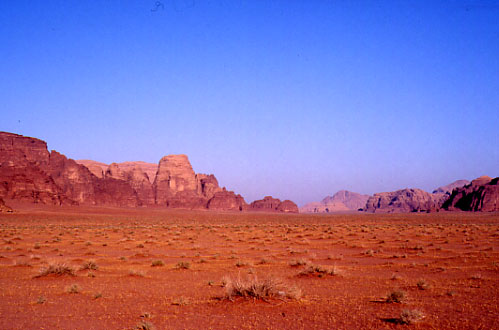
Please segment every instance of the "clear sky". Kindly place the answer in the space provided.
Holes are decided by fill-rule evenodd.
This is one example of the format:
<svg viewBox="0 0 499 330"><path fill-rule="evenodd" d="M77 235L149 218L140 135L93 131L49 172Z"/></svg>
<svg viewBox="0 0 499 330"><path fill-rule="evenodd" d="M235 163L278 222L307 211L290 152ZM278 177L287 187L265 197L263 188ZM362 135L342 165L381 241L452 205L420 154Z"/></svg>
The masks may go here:
<svg viewBox="0 0 499 330"><path fill-rule="evenodd" d="M270 195L302 204L319 200L342 189L368 194L411 187L429 190L456 180L499 175L499 1L460 0L436 1L259 0L241 1L224 0L98 1L7 1L0 1L0 130L36 137L47 141L48 146L74 159L91 159L107 163L137 160L157 163L163 155L187 153L196 172L215 174L221 185L242 194L248 202Z"/></svg>

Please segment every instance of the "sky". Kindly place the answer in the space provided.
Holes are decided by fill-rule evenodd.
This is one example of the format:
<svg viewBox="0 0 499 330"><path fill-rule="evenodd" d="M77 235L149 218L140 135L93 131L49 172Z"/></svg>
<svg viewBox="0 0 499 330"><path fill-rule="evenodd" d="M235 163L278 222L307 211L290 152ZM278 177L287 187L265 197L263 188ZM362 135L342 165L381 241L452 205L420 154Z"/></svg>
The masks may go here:
<svg viewBox="0 0 499 330"><path fill-rule="evenodd" d="M429 191L459 179L473 179L482 175L499 176L499 1L457 0L440 1L255 0L67 1L8 1L0 1L0 130L35 137L46 141L50 150L56 150L73 159L90 159L106 163L141 160L154 163L167 154L187 154L196 173L214 173L220 184L243 195L248 202L270 195L282 199L291 199L301 206L306 202L317 201L342 189L368 194L407 188L418 188Z"/></svg>

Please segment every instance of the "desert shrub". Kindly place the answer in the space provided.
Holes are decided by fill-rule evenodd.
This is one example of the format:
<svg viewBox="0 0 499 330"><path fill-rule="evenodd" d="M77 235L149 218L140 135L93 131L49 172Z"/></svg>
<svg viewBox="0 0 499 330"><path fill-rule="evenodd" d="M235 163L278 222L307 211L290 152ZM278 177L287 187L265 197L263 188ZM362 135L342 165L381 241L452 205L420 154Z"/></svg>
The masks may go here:
<svg viewBox="0 0 499 330"><path fill-rule="evenodd" d="M181 261L176 264L175 269L189 269L191 266L192 265L188 262Z"/></svg>
<svg viewBox="0 0 499 330"><path fill-rule="evenodd" d="M416 323L420 321L425 317L424 313L418 310L414 309L415 310L404 310L401 312L399 320L401 324L408 324L408 325Z"/></svg>
<svg viewBox="0 0 499 330"><path fill-rule="evenodd" d="M318 265L310 265L298 273L298 276L303 276L316 275L320 277L322 277L326 275L332 275L330 276L338 275L339 272L335 266L331 267L327 267Z"/></svg>
<svg viewBox="0 0 499 330"><path fill-rule="evenodd" d="M63 263L58 263L54 264L49 264L48 266L40 268L39 274L34 277L36 278L50 275L61 276L65 275L76 276L74 268Z"/></svg>
<svg viewBox="0 0 499 330"><path fill-rule="evenodd" d="M99 268L99 266L94 262L96 261L91 260L86 262L85 262L81 265L80 270L98 270Z"/></svg>
<svg viewBox="0 0 499 330"><path fill-rule="evenodd" d="M145 321L141 321L140 323L135 326L134 330L156 330L156 328L152 323Z"/></svg>
<svg viewBox="0 0 499 330"><path fill-rule="evenodd" d="M239 277L235 279L229 277L225 277L221 280L225 288L225 299L233 300L236 297L248 298L260 300L279 299L299 299L301 296L301 290L294 286L287 285L281 281L273 278L268 278L261 280L256 276L254 276L244 280Z"/></svg>
<svg viewBox="0 0 499 330"><path fill-rule="evenodd" d="M71 286L67 288L67 292L73 294L79 293L81 289L80 289L79 285L75 284L71 285Z"/></svg>
<svg viewBox="0 0 499 330"><path fill-rule="evenodd" d="M129 276L138 277L143 277L145 276L144 272L143 272L139 270L138 270L133 269L129 270L128 274Z"/></svg>
<svg viewBox="0 0 499 330"><path fill-rule="evenodd" d="M390 303L402 303L406 298L406 292L399 290L398 290L390 292L385 299L385 302Z"/></svg>
<svg viewBox="0 0 499 330"><path fill-rule="evenodd" d="M418 289L423 290L429 289L430 288L430 284L425 280L422 279L417 282L417 285Z"/></svg>
<svg viewBox="0 0 499 330"><path fill-rule="evenodd" d="M307 265L309 264L309 261L305 259L301 258L302 259L296 259L291 261L289 264L292 267L297 267Z"/></svg>
<svg viewBox="0 0 499 330"><path fill-rule="evenodd" d="M154 267L160 267L164 266L164 262L161 260L153 260L151 266Z"/></svg>

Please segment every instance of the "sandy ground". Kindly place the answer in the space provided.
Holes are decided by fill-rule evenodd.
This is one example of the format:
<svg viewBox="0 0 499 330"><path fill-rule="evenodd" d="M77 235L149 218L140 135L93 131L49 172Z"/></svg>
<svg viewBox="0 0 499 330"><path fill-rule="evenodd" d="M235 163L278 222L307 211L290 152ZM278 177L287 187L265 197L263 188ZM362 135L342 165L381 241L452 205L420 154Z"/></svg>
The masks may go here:
<svg viewBox="0 0 499 330"><path fill-rule="evenodd" d="M216 213L199 211L49 207L25 209L14 214L0 214L0 329L307 329L499 329L499 214L440 213L428 214L369 215L365 214L305 215ZM227 278L252 281L270 279L282 282L285 289L303 293L290 299L279 296L263 300L240 297L225 300ZM74 271L74 275L40 274L50 266L63 265ZM424 317L409 325L402 324L401 313L405 310ZM386 296L395 291L402 291L405 298L399 303L387 303ZM317 270L303 274L311 265Z"/></svg>

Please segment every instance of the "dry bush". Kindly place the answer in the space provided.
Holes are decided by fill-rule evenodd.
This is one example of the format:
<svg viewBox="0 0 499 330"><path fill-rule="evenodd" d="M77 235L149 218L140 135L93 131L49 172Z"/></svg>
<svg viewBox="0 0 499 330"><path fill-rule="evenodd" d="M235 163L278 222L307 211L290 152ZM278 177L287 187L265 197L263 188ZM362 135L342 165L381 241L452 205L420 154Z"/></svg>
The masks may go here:
<svg viewBox="0 0 499 330"><path fill-rule="evenodd" d="M61 276L65 275L76 276L74 268L63 263L56 263L54 264L50 264L47 266L40 269L39 274L34 277L37 278L50 275Z"/></svg>
<svg viewBox="0 0 499 330"><path fill-rule="evenodd" d="M420 321L425 317L424 313L418 310L414 309L415 310L403 310L400 315L399 320L400 324L406 324L408 325L416 323Z"/></svg>
<svg viewBox="0 0 499 330"><path fill-rule="evenodd" d="M422 279L417 282L417 285L418 289L423 290L429 289L430 287L430 285L426 280Z"/></svg>
<svg viewBox="0 0 499 330"><path fill-rule="evenodd" d="M405 300L407 295L406 292L399 290L398 290L390 292L385 299L385 302L388 303L401 303Z"/></svg>
<svg viewBox="0 0 499 330"><path fill-rule="evenodd" d="M254 276L246 279L225 277L221 280L225 288L225 298L232 301L237 297L256 299L266 301L272 299L299 299L301 296L301 290L297 287L288 285L279 280L272 278L268 278L261 280L256 276Z"/></svg>
<svg viewBox="0 0 499 330"><path fill-rule="evenodd" d="M314 265L312 264L307 267L298 273L298 276L303 276L316 275L320 277L322 277L326 275L330 275L332 276L340 274L338 270L335 266L331 267L327 267L318 265Z"/></svg>
<svg viewBox="0 0 499 330"><path fill-rule="evenodd" d="M296 259L291 261L289 264L292 267L297 267L307 265L310 263L308 260L302 258L300 259Z"/></svg>
<svg viewBox="0 0 499 330"><path fill-rule="evenodd" d="M144 321L141 321L140 323L136 325L133 329L136 330L156 330L156 328L152 323Z"/></svg>
<svg viewBox="0 0 499 330"><path fill-rule="evenodd" d="M160 267L164 266L164 262L161 260L153 260L151 266L154 267Z"/></svg>
<svg viewBox="0 0 499 330"><path fill-rule="evenodd" d="M130 270L129 270L128 274L129 276L138 277L144 277L145 275L145 273L139 270L132 269Z"/></svg>
<svg viewBox="0 0 499 330"><path fill-rule="evenodd" d="M80 293L81 290L79 286L80 285L74 284L70 286L65 290L69 293L74 294Z"/></svg>
<svg viewBox="0 0 499 330"><path fill-rule="evenodd" d="M189 269L191 266L192 265L188 262L181 261L176 264L175 269Z"/></svg>
<svg viewBox="0 0 499 330"><path fill-rule="evenodd" d="M99 268L95 261L91 260L90 261L84 262L80 268L80 270L98 270Z"/></svg>

